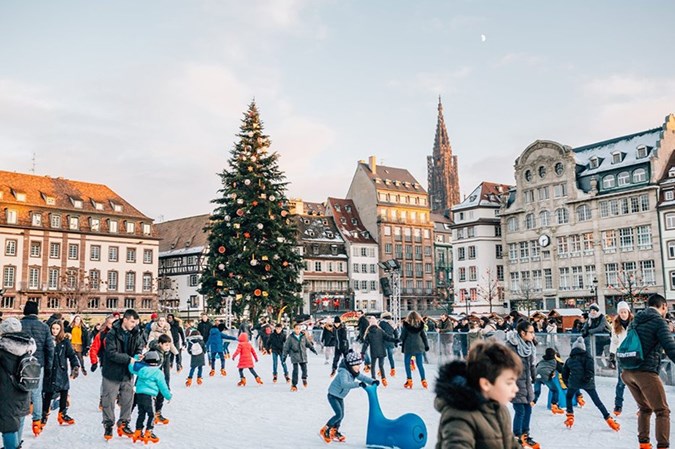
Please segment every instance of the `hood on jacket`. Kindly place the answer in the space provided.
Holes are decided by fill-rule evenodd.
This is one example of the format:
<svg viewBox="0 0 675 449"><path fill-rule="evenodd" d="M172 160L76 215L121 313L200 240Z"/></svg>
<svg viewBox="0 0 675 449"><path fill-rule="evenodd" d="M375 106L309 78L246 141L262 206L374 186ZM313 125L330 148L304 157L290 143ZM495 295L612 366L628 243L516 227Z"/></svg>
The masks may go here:
<svg viewBox="0 0 675 449"><path fill-rule="evenodd" d="M409 323L405 321L404 320L403 325L407 332L412 333L419 333L423 330L424 326L424 323L421 323L419 327L413 326Z"/></svg>
<svg viewBox="0 0 675 449"><path fill-rule="evenodd" d="M435 408L440 411L446 404L459 410L470 411L477 410L483 403L487 401L477 390L469 386L466 376L467 374L467 366L465 361L454 361L444 365L439 368L439 375L436 382L435 388L435 392L437 396L435 402Z"/></svg>
<svg viewBox="0 0 675 449"><path fill-rule="evenodd" d="M168 322L163 326L159 326L158 322L154 322L152 323L151 324L151 330L152 332L161 333L165 333L167 334L171 332L171 326Z"/></svg>
<svg viewBox="0 0 675 449"><path fill-rule="evenodd" d="M36 345L35 340L26 333L22 332L16 332L14 333L5 333L0 339L0 349L16 356L22 356L27 353L35 353L36 349Z"/></svg>
<svg viewBox="0 0 675 449"><path fill-rule="evenodd" d="M570 357L581 356L586 356L587 352L585 349L582 349L578 347L576 347L572 349L570 353Z"/></svg>
<svg viewBox="0 0 675 449"><path fill-rule="evenodd" d="M213 336L215 335L219 336L221 335L221 331L216 327L212 327L210 331L209 332L209 336Z"/></svg>
<svg viewBox="0 0 675 449"><path fill-rule="evenodd" d="M248 342L248 334L244 332L239 335L238 340L240 342Z"/></svg>

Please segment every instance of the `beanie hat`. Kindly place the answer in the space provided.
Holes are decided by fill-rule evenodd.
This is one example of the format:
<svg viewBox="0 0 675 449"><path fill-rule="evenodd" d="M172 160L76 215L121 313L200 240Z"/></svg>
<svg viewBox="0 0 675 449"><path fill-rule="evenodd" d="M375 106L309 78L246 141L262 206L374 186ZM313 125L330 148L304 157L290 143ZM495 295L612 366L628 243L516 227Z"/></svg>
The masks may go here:
<svg viewBox="0 0 675 449"><path fill-rule="evenodd" d="M577 339L574 343L573 342L572 349L578 348L582 350L582 351L586 351L586 346L583 337L579 336Z"/></svg>
<svg viewBox="0 0 675 449"><path fill-rule="evenodd" d="M25 305L23 310L23 314L26 316L31 315L37 315L38 313L38 306L37 302L33 301L27 301Z"/></svg>
<svg viewBox="0 0 675 449"><path fill-rule="evenodd" d="M623 301L620 301L617 305L617 312L622 311L620 310L624 309L630 312L630 308L627 302Z"/></svg>
<svg viewBox="0 0 675 449"><path fill-rule="evenodd" d="M589 310L590 310L600 311L600 309L598 305L594 303L595 304L591 304L591 307L590 305Z"/></svg>
<svg viewBox="0 0 675 449"><path fill-rule="evenodd" d="M158 314L155 312L153 312L150 317L152 321L153 320L159 319L158 318Z"/></svg>
<svg viewBox="0 0 675 449"><path fill-rule="evenodd" d="M333 322L336 323L341 323L341 320L339 316L335 316Z"/></svg>
<svg viewBox="0 0 675 449"><path fill-rule="evenodd" d="M362 363L362 359L360 355L352 350L351 350L346 354L345 358L345 362L348 366L352 366L359 365Z"/></svg>
<svg viewBox="0 0 675 449"><path fill-rule="evenodd" d="M151 350L146 353L143 358L143 361L147 363L147 364L151 366L155 366L159 364L160 362L160 356L158 352L153 350Z"/></svg>
<svg viewBox="0 0 675 449"><path fill-rule="evenodd" d="M21 332L22 328L21 322L17 318L13 317L8 318L3 320L0 324L0 335L5 335L3 334L10 333Z"/></svg>

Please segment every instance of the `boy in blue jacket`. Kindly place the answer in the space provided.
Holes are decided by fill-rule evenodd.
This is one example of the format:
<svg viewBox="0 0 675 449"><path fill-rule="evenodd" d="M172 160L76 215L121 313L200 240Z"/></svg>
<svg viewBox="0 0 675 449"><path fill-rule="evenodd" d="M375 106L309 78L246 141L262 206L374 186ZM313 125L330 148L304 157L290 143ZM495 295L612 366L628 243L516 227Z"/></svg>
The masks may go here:
<svg viewBox="0 0 675 449"><path fill-rule="evenodd" d="M153 433L154 419L153 400L160 392L168 402L172 396L167 384L163 373L160 369L160 356L158 352L154 351L148 351L143 357L142 361L131 360L128 368L131 373L137 376L136 389L136 404L138 408L138 417L136 423L136 430L132 437L134 442L141 440L146 444L149 442L155 443L159 442L159 438ZM146 430L143 435L144 420L146 423Z"/></svg>
<svg viewBox="0 0 675 449"><path fill-rule="evenodd" d="M207 351L209 354L209 360L211 368L209 375L211 377L215 376L216 371L215 370L216 359L219 358L221 363L221 368L220 373L222 376L226 376L225 363L225 358L224 354L226 346L230 344L225 342L226 340L237 341L237 339L226 334L219 329L219 327L212 327L209 333L209 336L206 342Z"/></svg>
<svg viewBox="0 0 675 449"><path fill-rule="evenodd" d="M365 388L367 384L372 384L379 385L379 381L370 377L360 373L362 360L361 356L357 353L349 350L339 368L336 376L329 386L328 395L328 400L335 413L333 417L329 419L325 426L320 431L320 435L327 444L333 441L345 442L345 437L338 430L341 423L344 417L344 399L351 389L359 387Z"/></svg>

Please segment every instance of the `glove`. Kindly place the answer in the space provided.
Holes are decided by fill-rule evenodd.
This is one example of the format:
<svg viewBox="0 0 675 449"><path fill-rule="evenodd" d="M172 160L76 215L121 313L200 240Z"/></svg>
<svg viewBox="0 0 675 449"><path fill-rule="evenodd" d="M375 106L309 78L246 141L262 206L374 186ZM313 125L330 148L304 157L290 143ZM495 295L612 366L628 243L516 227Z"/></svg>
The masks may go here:
<svg viewBox="0 0 675 449"><path fill-rule="evenodd" d="M426 347L425 345L425 352L428 352L430 348L429 348L428 344Z"/></svg>
<svg viewBox="0 0 675 449"><path fill-rule="evenodd" d="M616 357L614 353L610 353L609 358L609 367L612 369L616 369Z"/></svg>
<svg viewBox="0 0 675 449"><path fill-rule="evenodd" d="M374 380L372 383L373 385L378 386L380 385L380 381L378 380Z"/></svg>
<svg viewBox="0 0 675 449"><path fill-rule="evenodd" d="M72 369L71 378L72 379L76 379L78 377L79 373L79 367L77 366Z"/></svg>
<svg viewBox="0 0 675 449"><path fill-rule="evenodd" d="M363 382L359 382L359 385L360 387L365 389L367 385L367 384Z"/></svg>
<svg viewBox="0 0 675 449"><path fill-rule="evenodd" d="M88 349L87 351L85 351L83 355L84 357L88 357L89 353Z"/></svg>
<svg viewBox="0 0 675 449"><path fill-rule="evenodd" d="M98 367L98 363L93 363L91 366L91 372L95 372L96 371Z"/></svg>

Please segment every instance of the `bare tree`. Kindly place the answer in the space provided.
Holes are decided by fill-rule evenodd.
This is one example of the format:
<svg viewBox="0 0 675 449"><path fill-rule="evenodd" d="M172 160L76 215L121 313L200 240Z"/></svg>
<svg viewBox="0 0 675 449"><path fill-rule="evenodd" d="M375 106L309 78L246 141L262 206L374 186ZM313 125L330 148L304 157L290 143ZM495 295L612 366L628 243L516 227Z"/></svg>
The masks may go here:
<svg viewBox="0 0 675 449"><path fill-rule="evenodd" d="M71 309L78 314L84 309L88 307L85 303L93 292L98 292L99 288L100 280L97 276L93 276L85 270L79 268L69 267L61 277L60 282L61 288L59 295L66 301L66 308Z"/></svg>
<svg viewBox="0 0 675 449"><path fill-rule="evenodd" d="M501 283L494 274L491 269L487 269L485 273L481 278L481 282L478 286L478 294L489 303L489 313L492 314L493 310L493 301L503 299L503 290L501 287Z"/></svg>
<svg viewBox="0 0 675 449"><path fill-rule="evenodd" d="M162 276L155 279L157 286L159 305L159 309L163 311L171 311L179 309L180 300L178 293L178 289L176 280L168 276Z"/></svg>
<svg viewBox="0 0 675 449"><path fill-rule="evenodd" d="M518 298L516 301L519 310L526 310L528 318L530 316L531 310L536 309L538 304L537 290L531 279L525 279L520 281L516 290L511 290L512 296Z"/></svg>
<svg viewBox="0 0 675 449"><path fill-rule="evenodd" d="M644 302L647 295L646 290L648 286L645 283L640 273L620 269L618 273L616 285L609 285L610 290L613 290L620 294L627 303L633 308L636 302Z"/></svg>

